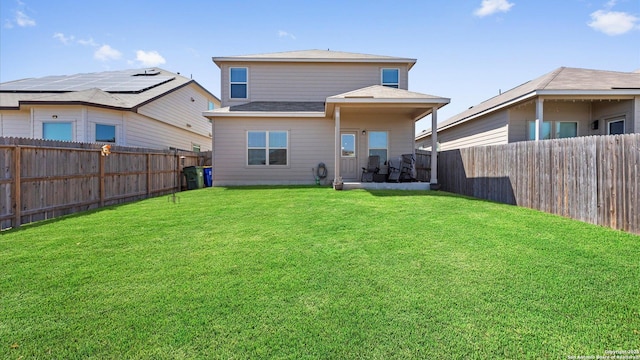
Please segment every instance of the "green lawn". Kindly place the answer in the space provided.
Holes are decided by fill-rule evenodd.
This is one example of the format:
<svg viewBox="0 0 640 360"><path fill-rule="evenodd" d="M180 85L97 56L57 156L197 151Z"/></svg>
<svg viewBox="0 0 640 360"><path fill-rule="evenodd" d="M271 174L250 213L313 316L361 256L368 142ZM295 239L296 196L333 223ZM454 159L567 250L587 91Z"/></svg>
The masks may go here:
<svg viewBox="0 0 640 360"><path fill-rule="evenodd" d="M640 237L526 209L450 195L442 192L342 191L316 187L272 188L210 188L180 193L176 204L166 196L27 226L0 234L0 358L124 358L173 359L214 358L227 359L286 358L290 359L529 358L561 358L604 355L611 351L635 351L640 349Z"/></svg>

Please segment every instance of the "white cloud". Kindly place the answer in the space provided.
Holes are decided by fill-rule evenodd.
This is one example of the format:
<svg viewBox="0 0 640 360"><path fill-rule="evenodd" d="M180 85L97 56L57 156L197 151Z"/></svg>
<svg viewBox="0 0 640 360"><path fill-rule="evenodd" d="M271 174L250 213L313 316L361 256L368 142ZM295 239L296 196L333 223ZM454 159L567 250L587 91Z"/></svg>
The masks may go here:
<svg viewBox="0 0 640 360"><path fill-rule="evenodd" d="M77 42L78 44L86 46L91 46L95 47L100 46L92 39L94 38L90 38L86 40L82 39L78 39Z"/></svg>
<svg viewBox="0 0 640 360"><path fill-rule="evenodd" d="M474 13L477 17L482 17L494 14L500 12L505 12L509 11L511 7L515 5L514 3L510 3L506 0L482 0L481 7L477 9Z"/></svg>
<svg viewBox="0 0 640 360"><path fill-rule="evenodd" d="M136 60L146 67L154 67L166 63L166 60L156 51L149 51L138 50L136 53Z"/></svg>
<svg viewBox="0 0 640 360"><path fill-rule="evenodd" d="M590 15L592 20L588 25L596 30L611 36L620 35L630 31L635 28L639 27L638 23L639 19L634 16L624 12L599 10L594 12Z"/></svg>
<svg viewBox="0 0 640 360"><path fill-rule="evenodd" d="M94 55L94 59L95 58L102 61L115 60L120 59L122 55L123 54L119 51L110 47L110 46L105 44L95 51Z"/></svg>
<svg viewBox="0 0 640 360"><path fill-rule="evenodd" d="M617 1L618 0L610 0L605 4L605 8L608 9L610 9L616 5Z"/></svg>
<svg viewBox="0 0 640 360"><path fill-rule="evenodd" d="M55 33L53 36L53 38L58 40L64 44L67 45L74 40L74 35L66 36L62 33Z"/></svg>
<svg viewBox="0 0 640 360"><path fill-rule="evenodd" d="M23 12L18 10L16 13L15 21L18 26L23 27L27 27L34 26L36 25L36 21L28 16L24 13Z"/></svg>
<svg viewBox="0 0 640 360"><path fill-rule="evenodd" d="M295 35L294 35L282 30L279 30L278 33L279 38L288 37L294 40L296 39Z"/></svg>

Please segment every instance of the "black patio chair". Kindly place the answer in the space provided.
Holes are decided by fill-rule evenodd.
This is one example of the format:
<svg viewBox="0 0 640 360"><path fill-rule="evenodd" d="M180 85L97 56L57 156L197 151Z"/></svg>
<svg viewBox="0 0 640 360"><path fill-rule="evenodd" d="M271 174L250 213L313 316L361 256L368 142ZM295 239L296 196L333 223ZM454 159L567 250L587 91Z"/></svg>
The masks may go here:
<svg viewBox="0 0 640 360"><path fill-rule="evenodd" d="M414 170L415 166L415 158L414 154L402 154L401 157L402 158L400 168L400 174L399 181L404 182L410 182L415 180Z"/></svg>
<svg viewBox="0 0 640 360"><path fill-rule="evenodd" d="M378 173L380 169L380 159L379 155L372 155L368 157L368 163L367 167L363 167L361 178L361 182L373 182L374 174Z"/></svg>

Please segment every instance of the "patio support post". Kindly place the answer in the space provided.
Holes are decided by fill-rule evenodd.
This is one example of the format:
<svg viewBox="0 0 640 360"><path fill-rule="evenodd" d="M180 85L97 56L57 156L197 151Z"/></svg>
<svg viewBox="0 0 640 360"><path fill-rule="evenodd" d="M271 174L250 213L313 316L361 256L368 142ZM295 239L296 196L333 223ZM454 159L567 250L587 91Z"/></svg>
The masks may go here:
<svg viewBox="0 0 640 360"><path fill-rule="evenodd" d="M335 132L334 165L334 185L341 182L340 180L340 155L341 151L340 128L340 107L336 106L334 115L335 125Z"/></svg>
<svg viewBox="0 0 640 360"><path fill-rule="evenodd" d="M633 132L638 133L640 132L640 97L636 95L635 100L635 106L634 104L635 113L633 116L634 120L635 118L635 123L633 126ZM630 133L630 131L629 131L625 128L625 133ZM605 135L606 133L606 126L605 128Z"/></svg>
<svg viewBox="0 0 640 360"><path fill-rule="evenodd" d="M536 110L535 131L535 141L539 141L541 139L544 119L543 118L543 108L544 108L543 104L544 100L539 97L538 97L536 101Z"/></svg>
<svg viewBox="0 0 640 360"><path fill-rule="evenodd" d="M433 107L431 117L432 115L432 122L431 126L432 132L431 138L432 142L431 153L431 175L430 184L433 186L437 186L438 183L437 172L438 147L437 142L437 106Z"/></svg>

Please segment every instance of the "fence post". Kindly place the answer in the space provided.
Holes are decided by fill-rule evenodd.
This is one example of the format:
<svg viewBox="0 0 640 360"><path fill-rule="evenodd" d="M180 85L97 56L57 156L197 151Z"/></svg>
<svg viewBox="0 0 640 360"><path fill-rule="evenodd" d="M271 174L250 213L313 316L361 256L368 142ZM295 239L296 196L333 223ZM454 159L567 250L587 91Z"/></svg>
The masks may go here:
<svg viewBox="0 0 640 360"><path fill-rule="evenodd" d="M104 207L105 201L105 156L101 156L101 154L97 153L99 157L99 177L100 199L100 207Z"/></svg>
<svg viewBox="0 0 640 360"><path fill-rule="evenodd" d="M147 194L147 198L149 198L151 194L151 154L148 153L147 156L147 169L146 184Z"/></svg>
<svg viewBox="0 0 640 360"><path fill-rule="evenodd" d="M15 146L14 153L14 211L15 220L14 223L14 227L20 227L21 223L21 206L22 208L21 199L21 150L20 146Z"/></svg>

